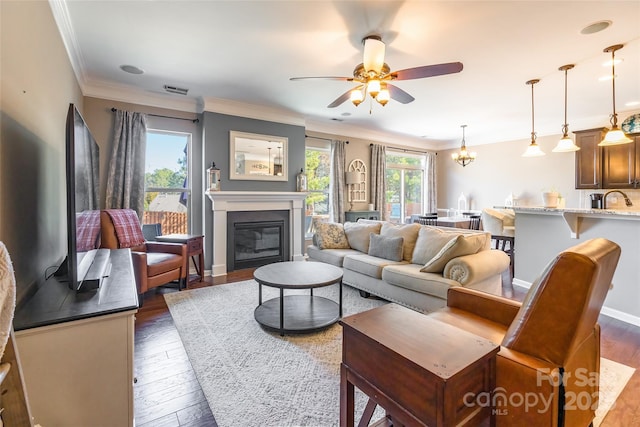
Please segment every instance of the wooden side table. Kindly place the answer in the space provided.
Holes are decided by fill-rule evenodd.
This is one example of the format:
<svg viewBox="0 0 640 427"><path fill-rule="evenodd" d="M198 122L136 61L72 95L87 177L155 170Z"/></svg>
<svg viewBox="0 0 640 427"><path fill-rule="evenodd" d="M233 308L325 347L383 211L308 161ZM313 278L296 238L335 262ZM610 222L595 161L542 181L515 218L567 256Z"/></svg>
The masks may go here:
<svg viewBox="0 0 640 427"><path fill-rule="evenodd" d="M491 425L495 425L495 418L490 405L477 404L490 402L495 385L495 372L496 356L500 346L480 337L395 304L390 304L344 318L340 322L343 327L343 360L341 366L340 407L340 427L352 427L354 423L354 386L370 397L359 425L368 425L376 406L384 408L394 424L410 426L431 426L476 425L489 417Z"/></svg>
<svg viewBox="0 0 640 427"><path fill-rule="evenodd" d="M193 262L197 275L189 275L186 286L194 282L204 281L204 264L203 241L203 235L175 234L170 234L168 235L161 235L156 237L156 240L161 242L178 243L186 244L187 248L187 255ZM198 261L196 262L196 256L198 256Z"/></svg>

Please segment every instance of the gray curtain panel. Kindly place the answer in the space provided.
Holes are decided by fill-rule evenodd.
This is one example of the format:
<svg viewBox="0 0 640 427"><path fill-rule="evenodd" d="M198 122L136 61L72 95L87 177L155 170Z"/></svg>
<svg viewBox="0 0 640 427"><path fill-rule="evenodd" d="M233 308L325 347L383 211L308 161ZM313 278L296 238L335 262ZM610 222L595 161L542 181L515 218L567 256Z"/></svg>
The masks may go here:
<svg viewBox="0 0 640 427"><path fill-rule="evenodd" d="M330 185L330 190L331 202L329 208L330 221L342 223L345 221L345 199L346 195L345 190L345 161L346 157L345 150L346 143L343 141L333 140L331 144L331 165L330 174L331 178Z"/></svg>
<svg viewBox="0 0 640 427"><path fill-rule="evenodd" d="M370 187L371 191L371 197L370 199L374 205L374 209L380 211L380 217L383 221L388 219L385 207L386 205L386 187L385 180L386 158L386 147L378 144L373 144L371 147L371 183Z"/></svg>
<svg viewBox="0 0 640 427"><path fill-rule="evenodd" d="M436 180L436 153L426 153L426 169L425 173L426 177L425 183L426 189L426 201L425 212L437 212L437 203Z"/></svg>
<svg viewBox="0 0 640 427"><path fill-rule="evenodd" d="M106 194L106 209L123 209L127 208L135 210L141 219L144 207L144 189L146 138L146 114L117 110L114 113L114 125L112 151L108 172Z"/></svg>

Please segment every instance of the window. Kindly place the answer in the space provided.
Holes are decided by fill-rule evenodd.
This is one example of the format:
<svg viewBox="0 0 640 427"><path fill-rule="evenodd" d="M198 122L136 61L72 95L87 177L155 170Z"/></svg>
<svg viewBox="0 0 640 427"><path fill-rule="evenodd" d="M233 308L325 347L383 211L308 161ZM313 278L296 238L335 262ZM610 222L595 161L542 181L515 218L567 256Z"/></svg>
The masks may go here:
<svg viewBox="0 0 640 427"><path fill-rule="evenodd" d="M163 235L175 233L186 234L190 233L189 215L191 200L191 190L189 176L189 163L191 144L191 134L149 129L147 135L145 170L145 198L143 224L159 224Z"/></svg>
<svg viewBox="0 0 640 427"><path fill-rule="evenodd" d="M386 157L386 202L387 216L391 222L402 223L410 222L411 215L421 214L425 214L425 184L424 186L426 160L425 155L396 152L388 150Z"/></svg>
<svg viewBox="0 0 640 427"><path fill-rule="evenodd" d="M306 149L306 161L305 172L307 176L308 190L309 194L306 199L306 235L309 236L313 234L313 217L328 218L330 197L329 196L330 168L330 149L327 147L307 147Z"/></svg>

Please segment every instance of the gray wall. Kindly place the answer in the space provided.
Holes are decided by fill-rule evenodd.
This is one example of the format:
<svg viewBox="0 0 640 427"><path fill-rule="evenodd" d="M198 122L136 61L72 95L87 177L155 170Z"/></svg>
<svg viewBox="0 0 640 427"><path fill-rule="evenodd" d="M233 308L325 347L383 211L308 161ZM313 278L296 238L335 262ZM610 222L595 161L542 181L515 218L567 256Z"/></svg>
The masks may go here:
<svg viewBox="0 0 640 427"><path fill-rule="evenodd" d="M17 285L17 300L19 304L41 282L46 273L51 273L61 262L66 254L65 123L69 103L74 103L83 112L82 95L48 3L44 1L0 1L1 70L0 187L0 239L7 247L13 262Z"/></svg>
<svg viewBox="0 0 640 427"><path fill-rule="evenodd" d="M296 191L296 175L305 165L305 127L208 112L203 112L204 163L201 168L205 170L213 161L221 171L221 191L227 191L289 192ZM229 161L230 157L229 142L229 134L231 130L250 133L288 137L288 182L261 181L229 180ZM207 197L204 204L205 244L205 265L212 265L211 248L213 244L212 238L213 234L211 229L213 219L211 202Z"/></svg>

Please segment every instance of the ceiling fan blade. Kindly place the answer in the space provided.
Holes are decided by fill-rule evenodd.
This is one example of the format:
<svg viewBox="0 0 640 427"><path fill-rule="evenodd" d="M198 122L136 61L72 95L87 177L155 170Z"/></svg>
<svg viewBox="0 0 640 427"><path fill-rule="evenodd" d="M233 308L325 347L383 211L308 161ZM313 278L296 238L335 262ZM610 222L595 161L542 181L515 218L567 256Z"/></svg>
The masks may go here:
<svg viewBox="0 0 640 427"><path fill-rule="evenodd" d="M329 108L333 108L337 107L346 101L350 99L350 95L352 91L356 89L361 90L362 90L363 86L364 85L360 85L355 88L353 88L344 93L335 100L330 104L326 107Z"/></svg>
<svg viewBox="0 0 640 427"><path fill-rule="evenodd" d="M463 64L459 62L453 62L451 63L447 63L432 65L418 67L395 71L390 73L393 79L398 80L402 80L417 79L442 75L457 73L463 70Z"/></svg>
<svg viewBox="0 0 640 427"><path fill-rule="evenodd" d="M353 77L347 77L327 76L320 76L316 77L294 77L290 78L290 81L307 80L313 80L311 79L320 80L327 80L348 81L353 81Z"/></svg>
<svg viewBox="0 0 640 427"><path fill-rule="evenodd" d="M415 98L403 90L398 87L391 84L387 83L387 87L389 91L391 98L403 104L407 104L415 100Z"/></svg>

